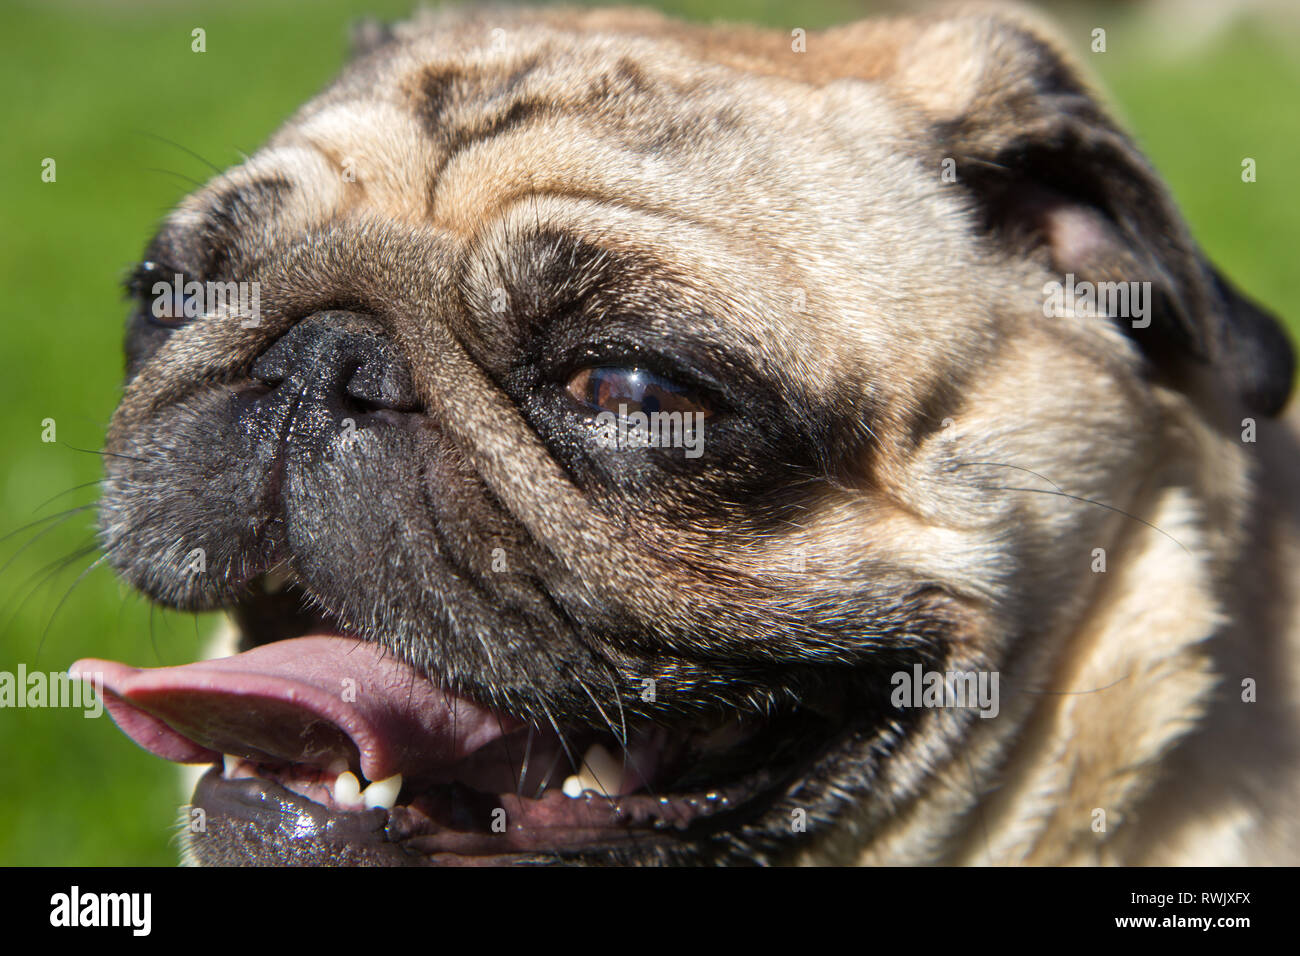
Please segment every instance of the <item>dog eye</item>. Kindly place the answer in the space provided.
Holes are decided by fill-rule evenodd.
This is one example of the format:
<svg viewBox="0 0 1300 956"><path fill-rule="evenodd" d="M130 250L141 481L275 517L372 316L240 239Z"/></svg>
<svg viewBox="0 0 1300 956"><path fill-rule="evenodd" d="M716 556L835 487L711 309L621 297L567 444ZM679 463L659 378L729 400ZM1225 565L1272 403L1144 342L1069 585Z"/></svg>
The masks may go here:
<svg viewBox="0 0 1300 956"><path fill-rule="evenodd" d="M565 390L577 402L591 409L619 414L665 412L702 413L706 419L714 413L713 407L696 391L642 369L603 366L583 368L569 380Z"/></svg>
<svg viewBox="0 0 1300 956"><path fill-rule="evenodd" d="M177 328L203 313L202 296L195 291L198 283L189 283L186 276L178 269L153 261L145 261L135 270L127 281L127 291L141 303L143 313L151 323L167 328Z"/></svg>

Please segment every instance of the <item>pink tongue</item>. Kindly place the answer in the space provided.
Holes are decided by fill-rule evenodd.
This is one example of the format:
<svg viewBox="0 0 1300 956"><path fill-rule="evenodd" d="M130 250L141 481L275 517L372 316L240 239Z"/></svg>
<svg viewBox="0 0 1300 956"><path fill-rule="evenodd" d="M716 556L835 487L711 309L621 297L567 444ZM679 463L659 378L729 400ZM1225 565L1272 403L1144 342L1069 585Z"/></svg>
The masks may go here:
<svg viewBox="0 0 1300 956"><path fill-rule="evenodd" d="M398 773L419 778L460 759L521 724L442 690L381 647L355 639L317 636L278 641L231 657L175 667L144 669L90 658L76 662L69 671L74 675L102 674L106 707L117 725L141 747L165 759L185 763L212 762L226 752L259 762L294 762L329 768L341 759L373 781Z"/></svg>

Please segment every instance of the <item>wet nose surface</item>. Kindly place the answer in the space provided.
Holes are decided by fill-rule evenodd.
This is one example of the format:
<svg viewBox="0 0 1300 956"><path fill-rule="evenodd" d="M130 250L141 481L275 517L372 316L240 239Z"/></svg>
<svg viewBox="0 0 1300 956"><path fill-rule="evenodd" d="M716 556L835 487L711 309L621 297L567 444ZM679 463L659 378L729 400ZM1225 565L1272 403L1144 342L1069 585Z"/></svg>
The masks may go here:
<svg viewBox="0 0 1300 956"><path fill-rule="evenodd" d="M395 345L384 336L378 325L368 318L347 312L326 312L301 320L267 349L254 363L252 377L272 388L266 400L283 401L287 391L299 406L319 405L337 415L381 409L413 412L418 406L408 366Z"/></svg>

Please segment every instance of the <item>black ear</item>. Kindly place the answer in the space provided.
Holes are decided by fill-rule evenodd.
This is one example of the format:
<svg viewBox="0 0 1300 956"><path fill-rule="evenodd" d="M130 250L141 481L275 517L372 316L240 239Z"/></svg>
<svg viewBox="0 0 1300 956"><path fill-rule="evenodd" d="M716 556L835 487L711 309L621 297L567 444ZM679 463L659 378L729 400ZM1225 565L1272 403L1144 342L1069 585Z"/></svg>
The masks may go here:
<svg viewBox="0 0 1300 956"><path fill-rule="evenodd" d="M1216 287L1227 309L1224 332L1221 345L1220 363L1237 382L1248 407L1268 415L1278 414L1285 406L1290 394L1295 372L1296 358L1292 344L1276 317L1239 291L1225 278L1216 272L1214 276Z"/></svg>
<svg viewBox="0 0 1300 956"><path fill-rule="evenodd" d="M1117 319L1153 362L1164 367L1181 362L1209 363L1254 413L1273 415L1283 409L1291 390L1295 361L1292 345L1276 318L1239 293L1205 260L1162 181L1130 139L1111 120L1065 58L1043 35L1039 26L1002 14L978 13L940 20L919 35L900 58L904 95L909 73L924 77L912 83L939 139L942 155L955 160L958 183L968 191L993 239L1045 258L1056 272L1090 282L1150 282L1150 323ZM945 94L941 74L921 75L928 52L931 70L949 71L954 78Z"/></svg>

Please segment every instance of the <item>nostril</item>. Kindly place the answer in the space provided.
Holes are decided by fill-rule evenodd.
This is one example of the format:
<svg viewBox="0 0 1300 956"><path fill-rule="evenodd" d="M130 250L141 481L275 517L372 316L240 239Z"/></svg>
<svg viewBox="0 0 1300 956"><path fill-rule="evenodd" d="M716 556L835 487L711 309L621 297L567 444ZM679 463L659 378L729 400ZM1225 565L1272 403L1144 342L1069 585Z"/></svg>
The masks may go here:
<svg viewBox="0 0 1300 956"><path fill-rule="evenodd" d="M345 392L354 401L373 407L405 412L417 410L418 404L405 362L392 361L387 353L391 349L383 348L375 359L361 363L346 381Z"/></svg>
<svg viewBox="0 0 1300 956"><path fill-rule="evenodd" d="M273 343L254 362L250 375L276 391L286 381L296 382L294 405L322 404L335 409L367 412L383 409L405 412L419 410L408 365L397 346L383 335L383 330L370 318L347 312L326 312L303 319Z"/></svg>
<svg viewBox="0 0 1300 956"><path fill-rule="evenodd" d="M250 373L251 377L271 386L279 385L288 377L290 370L284 351L273 346L255 360Z"/></svg>

